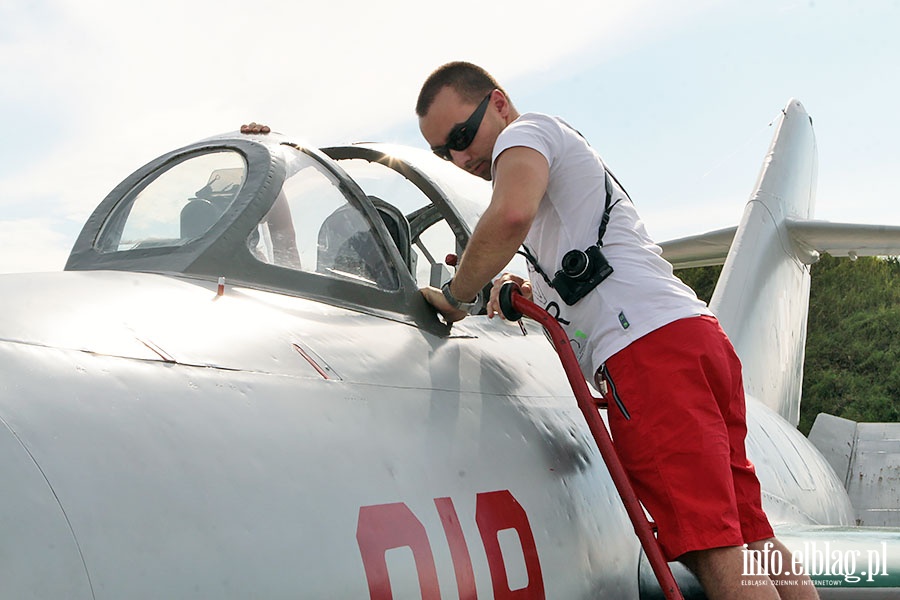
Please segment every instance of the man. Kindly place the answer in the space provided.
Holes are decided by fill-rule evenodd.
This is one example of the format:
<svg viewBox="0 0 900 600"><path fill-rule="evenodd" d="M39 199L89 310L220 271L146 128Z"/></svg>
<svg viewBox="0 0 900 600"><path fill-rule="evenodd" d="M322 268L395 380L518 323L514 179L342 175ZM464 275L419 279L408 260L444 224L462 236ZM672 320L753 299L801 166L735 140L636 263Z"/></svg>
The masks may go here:
<svg viewBox="0 0 900 600"><path fill-rule="evenodd" d="M560 119L534 113L519 114L500 85L483 68L457 61L438 68L423 84L416 107L421 132L435 153L475 175L494 182L491 202L474 231L453 279L441 289L425 288L422 293L450 323L462 319L475 304L481 289L507 264L522 244L528 252L532 282L507 273L495 282L487 306L489 317L499 313L498 293L501 283L511 280L520 284L524 295L547 307L567 330L585 376L613 396L608 416L616 447L640 497L659 527L658 539L668 560L682 560L697 576L709 598L796 598L818 597L807 576L744 576L744 543L757 550L777 548L789 564L791 554L775 537L761 506L760 486L743 447L746 430L740 363L724 333L704 303L674 275L646 231L626 193L582 136ZM556 276L565 258L574 268L574 276Z"/></svg>

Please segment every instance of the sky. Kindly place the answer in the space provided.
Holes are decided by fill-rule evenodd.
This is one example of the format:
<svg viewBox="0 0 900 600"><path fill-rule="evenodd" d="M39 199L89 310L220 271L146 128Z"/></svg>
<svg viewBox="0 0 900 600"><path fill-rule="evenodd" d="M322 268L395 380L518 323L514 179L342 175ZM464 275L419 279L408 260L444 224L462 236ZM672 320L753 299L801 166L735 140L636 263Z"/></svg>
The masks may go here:
<svg viewBox="0 0 900 600"><path fill-rule="evenodd" d="M84 221L110 190L134 170L170 150L257 120L316 147L376 140L425 148L413 109L420 84L434 68L450 60L467 60L483 66L499 80L521 112L534 111L563 116L591 141L634 199L651 234L660 241L736 225L753 188L780 111L792 97L801 101L814 120L819 160L816 218L832 221L900 225L900 13L900 0L663 0L515 1L432 3L419 0L366 1L128 0L0 0L0 111L4 124L0 140L0 273L61 270Z"/></svg>

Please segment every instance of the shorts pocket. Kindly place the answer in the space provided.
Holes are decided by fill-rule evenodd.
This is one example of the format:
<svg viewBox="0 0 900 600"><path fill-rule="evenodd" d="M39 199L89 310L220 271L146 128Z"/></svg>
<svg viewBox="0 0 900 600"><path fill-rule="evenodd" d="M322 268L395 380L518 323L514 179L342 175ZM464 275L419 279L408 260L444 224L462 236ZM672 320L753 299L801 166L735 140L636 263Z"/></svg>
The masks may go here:
<svg viewBox="0 0 900 600"><path fill-rule="evenodd" d="M601 366L601 374L603 378L607 383L609 387L609 392L622 415L627 420L631 420L631 416L620 396L616 385L608 370L606 364Z"/></svg>

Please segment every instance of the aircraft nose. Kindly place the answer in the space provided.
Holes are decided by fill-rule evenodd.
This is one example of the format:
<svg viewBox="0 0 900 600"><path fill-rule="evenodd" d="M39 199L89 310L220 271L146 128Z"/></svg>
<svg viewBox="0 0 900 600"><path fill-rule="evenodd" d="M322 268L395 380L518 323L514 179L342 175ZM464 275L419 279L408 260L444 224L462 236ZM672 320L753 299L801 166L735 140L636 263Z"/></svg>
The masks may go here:
<svg viewBox="0 0 900 600"><path fill-rule="evenodd" d="M93 597L85 565L77 545L74 534L52 489L32 455L4 421L0 418L0 478L3 482L3 493L0 499L0 521L3 525L2 540L4 550L0 568L0 577L4 597L14 598L37 597L45 598L66 597L86 600Z"/></svg>

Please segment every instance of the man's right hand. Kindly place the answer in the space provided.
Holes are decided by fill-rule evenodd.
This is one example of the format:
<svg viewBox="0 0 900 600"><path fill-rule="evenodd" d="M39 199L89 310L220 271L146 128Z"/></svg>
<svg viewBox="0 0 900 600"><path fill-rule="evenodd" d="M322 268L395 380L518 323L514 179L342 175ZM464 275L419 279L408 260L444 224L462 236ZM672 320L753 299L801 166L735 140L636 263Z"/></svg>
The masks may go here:
<svg viewBox="0 0 900 600"><path fill-rule="evenodd" d="M240 128L240 132L243 134L268 134L271 130L269 126L252 122L251 123L242 125Z"/></svg>

